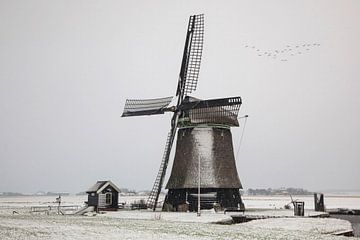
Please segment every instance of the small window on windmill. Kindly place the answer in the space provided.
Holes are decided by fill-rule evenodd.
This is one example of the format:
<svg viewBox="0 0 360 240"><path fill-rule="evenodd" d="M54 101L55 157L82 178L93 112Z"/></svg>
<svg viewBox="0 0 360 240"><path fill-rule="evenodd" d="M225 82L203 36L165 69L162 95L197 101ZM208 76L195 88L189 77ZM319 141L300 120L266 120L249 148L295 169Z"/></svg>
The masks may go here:
<svg viewBox="0 0 360 240"><path fill-rule="evenodd" d="M106 205L111 205L112 203L112 194L109 192L105 194L106 198Z"/></svg>

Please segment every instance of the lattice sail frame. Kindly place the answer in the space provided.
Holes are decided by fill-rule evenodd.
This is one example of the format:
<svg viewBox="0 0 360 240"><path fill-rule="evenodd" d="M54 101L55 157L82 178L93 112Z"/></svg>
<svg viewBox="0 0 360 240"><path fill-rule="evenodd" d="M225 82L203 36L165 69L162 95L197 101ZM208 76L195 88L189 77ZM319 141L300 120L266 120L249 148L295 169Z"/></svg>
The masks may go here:
<svg viewBox="0 0 360 240"><path fill-rule="evenodd" d="M166 111L163 110L172 102L173 97L164 97L166 98L146 99L127 99L125 104L124 109L122 116L123 117L132 116L153 115L158 114L162 114Z"/></svg>
<svg viewBox="0 0 360 240"><path fill-rule="evenodd" d="M180 73L180 85L178 90L177 95L185 96L196 90L200 68L201 61L203 48L204 32L204 14L190 16L186 40L182 65Z"/></svg>
<svg viewBox="0 0 360 240"><path fill-rule="evenodd" d="M193 28L192 40L190 46L189 52L189 56L187 66L185 73L185 86L184 91L185 95L186 95L196 90L197 84L200 68L202 53L203 48L204 30L204 16L202 13L201 15L191 16L190 24L189 28ZM191 19L196 18L193 20Z"/></svg>

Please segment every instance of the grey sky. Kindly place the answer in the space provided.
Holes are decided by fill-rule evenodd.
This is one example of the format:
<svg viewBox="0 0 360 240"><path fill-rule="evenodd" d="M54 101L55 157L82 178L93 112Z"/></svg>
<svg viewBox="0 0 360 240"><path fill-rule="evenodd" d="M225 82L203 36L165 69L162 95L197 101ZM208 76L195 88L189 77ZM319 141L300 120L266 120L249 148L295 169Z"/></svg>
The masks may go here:
<svg viewBox="0 0 360 240"><path fill-rule="evenodd" d="M192 14L205 13L205 42L198 89L193 96L204 98L242 95L243 103L240 115L249 114L243 142L237 163L239 175L245 188L293 186L314 190L327 189L360 189L360 145L360 74L359 70L360 56L360 1L318 1L155 1L39 1L0 0L0 191L13 191L32 192L39 190L66 191L75 192L85 190L97 180L110 179L119 186L138 189L150 189L158 169L170 123L170 115L132 118L119 118L126 98L148 98L174 95L176 87L188 18ZM258 56L255 52L244 47L248 45L273 50L305 43L320 43L321 46L283 61ZM242 128L233 128L233 134L236 149Z"/></svg>

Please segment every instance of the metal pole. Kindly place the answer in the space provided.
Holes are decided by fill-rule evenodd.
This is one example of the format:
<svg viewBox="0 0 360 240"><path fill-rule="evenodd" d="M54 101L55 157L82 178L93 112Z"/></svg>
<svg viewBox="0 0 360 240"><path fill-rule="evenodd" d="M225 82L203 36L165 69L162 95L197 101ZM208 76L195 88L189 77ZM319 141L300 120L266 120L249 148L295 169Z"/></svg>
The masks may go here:
<svg viewBox="0 0 360 240"><path fill-rule="evenodd" d="M60 196L56 199L58 203L58 216L60 213L60 209L61 199L61 195L58 195Z"/></svg>
<svg viewBox="0 0 360 240"><path fill-rule="evenodd" d="M197 216L199 217L201 214L200 209L201 211L200 206L200 191L201 181L200 183L201 179L200 174L201 174L200 169L200 155L198 158L198 205Z"/></svg>

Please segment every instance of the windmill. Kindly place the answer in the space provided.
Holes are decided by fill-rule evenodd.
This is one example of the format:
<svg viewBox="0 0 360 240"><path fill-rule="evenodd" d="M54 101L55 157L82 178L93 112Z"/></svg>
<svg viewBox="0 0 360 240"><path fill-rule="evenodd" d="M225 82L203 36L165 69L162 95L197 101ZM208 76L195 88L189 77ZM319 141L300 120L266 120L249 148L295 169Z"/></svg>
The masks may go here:
<svg viewBox="0 0 360 240"><path fill-rule="evenodd" d="M153 99L127 99L122 117L163 114L167 112L172 112L171 126L168 135L159 171L146 205L155 210L163 184L170 156L176 133L178 132L176 151L171 175L166 187L168 191L162 210L178 211L194 210L197 206L198 195L202 195L201 208L211 208L216 204L223 208L244 208L239 191L242 187L237 172L234 157L230 127L239 126L237 118L241 103L241 97L233 97L217 99L201 100L189 96L189 94L196 90L203 48L204 28L204 14L190 16L188 26L176 93L177 101L176 106L169 106L174 97L169 97ZM195 195L197 187L201 193Z"/></svg>

